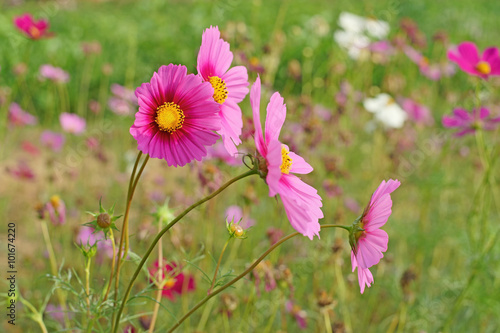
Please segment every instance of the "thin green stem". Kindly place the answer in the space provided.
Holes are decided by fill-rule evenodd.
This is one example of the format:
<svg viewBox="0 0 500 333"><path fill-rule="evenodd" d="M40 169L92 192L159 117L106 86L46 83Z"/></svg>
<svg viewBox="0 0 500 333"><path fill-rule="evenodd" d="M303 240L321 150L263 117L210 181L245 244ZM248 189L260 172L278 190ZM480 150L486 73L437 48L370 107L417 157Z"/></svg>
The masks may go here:
<svg viewBox="0 0 500 333"><path fill-rule="evenodd" d="M229 237L224 246L219 257L214 274L211 285L207 292L207 294L211 294L210 293L214 287L218 272L222 258L229 243L229 241L234 237L230 236L232 237Z"/></svg>
<svg viewBox="0 0 500 333"><path fill-rule="evenodd" d="M110 278L109 277L107 289L105 293L105 295L101 303L101 304L107 300L111 287L115 267L116 255L116 247L115 240L112 228L109 228L110 232L110 237L112 245L113 254L112 258Z"/></svg>
<svg viewBox="0 0 500 333"><path fill-rule="evenodd" d="M170 328L168 332L171 333L182 324L182 322L192 315L196 310L206 303L210 299L240 280L253 270L259 263L263 260L275 249L288 240L298 235L302 235L298 231L284 237L280 240L274 244L267 250L251 265L243 272L239 275L204 298L199 302L187 313L174 325ZM350 230L348 226L330 224L326 225L322 225L321 229L334 227L341 228L346 230Z"/></svg>
<svg viewBox="0 0 500 333"><path fill-rule="evenodd" d="M134 283L142 268L156 245L164 234L173 226L192 210L202 204L216 196L232 184L244 178L258 173L257 169L252 169L230 180L223 185L216 191L190 206L167 225L155 238L146 252L133 275L123 298L121 304L115 323L114 323L112 332L116 333L118 329L120 318Z"/></svg>
<svg viewBox="0 0 500 333"><path fill-rule="evenodd" d="M21 296L20 295L19 299L23 305L27 307L33 314L31 317L34 321L38 323L43 333L48 333L47 329L43 321L43 315L28 301Z"/></svg>
<svg viewBox="0 0 500 333"><path fill-rule="evenodd" d="M90 270L91 258L89 257L90 258L86 258L85 276L86 278L86 292L87 312L87 317L90 317L90 306L91 308L90 301Z"/></svg>
<svg viewBox="0 0 500 333"><path fill-rule="evenodd" d="M158 244L158 264L157 277L153 277L155 281L158 281L157 286L158 288L156 297L156 301L148 333L153 333L156 322L159 309L161 301L163 289L165 282L165 278L163 270L164 267L163 262L163 254L162 243L161 240ZM158 223L158 232L161 232L163 218L161 216Z"/></svg>

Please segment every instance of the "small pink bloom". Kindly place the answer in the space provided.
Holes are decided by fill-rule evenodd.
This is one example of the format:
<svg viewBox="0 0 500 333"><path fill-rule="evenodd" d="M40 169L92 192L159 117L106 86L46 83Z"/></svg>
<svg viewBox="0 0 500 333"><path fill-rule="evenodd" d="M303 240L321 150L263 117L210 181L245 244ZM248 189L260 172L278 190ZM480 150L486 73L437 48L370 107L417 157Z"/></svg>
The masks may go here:
<svg viewBox="0 0 500 333"><path fill-rule="evenodd" d="M500 117L493 118L489 117L490 111L486 108L482 107L479 109L475 109L470 113L464 109L458 108L453 111L453 115L449 116L447 115L443 116L442 121L444 127L451 128L457 128L459 131L454 136L460 137L467 134L475 133L476 129L481 128L485 130L493 130L500 122Z"/></svg>
<svg viewBox="0 0 500 333"><path fill-rule="evenodd" d="M265 125L265 130L263 134L260 118L260 100L261 84L259 76L251 89L250 98L253 113L255 132L255 144L260 157L258 157L262 177L266 176L266 181L269 187L269 196L280 195L288 218L293 228L312 240L315 234L319 237L320 226L318 219L323 218L321 197L317 194L317 190L305 183L299 178L293 174L309 174L313 169L302 157L290 151L288 147L278 140L280 132L286 116L286 106L282 97L277 92L273 94L267 107L267 113Z"/></svg>
<svg viewBox="0 0 500 333"><path fill-rule="evenodd" d="M60 151L64 144L65 140L65 138L63 134L58 133L47 130L44 130L41 135L40 140L42 144L56 152Z"/></svg>
<svg viewBox="0 0 500 333"><path fill-rule="evenodd" d="M207 158L218 159L222 160L222 161L231 166L237 166L242 165L242 161L241 158L231 156L227 151L222 142L217 142L216 144L212 146L207 148L208 154L207 153Z"/></svg>
<svg viewBox="0 0 500 333"><path fill-rule="evenodd" d="M368 268L378 263L383 256L382 252L387 251L388 240L388 236L386 232L380 229L387 221L392 212L392 202L390 194L400 186L400 181L391 179L386 182L384 180L373 194L369 203L362 214L353 225L350 234L351 253L352 271L358 268L358 277L361 293L363 293L366 286L370 287L373 281L373 277Z"/></svg>
<svg viewBox="0 0 500 333"><path fill-rule="evenodd" d="M239 224L243 229L247 229L255 224L255 220L252 219L247 216L247 214L244 214L242 209L241 207L236 205L232 205L227 208L225 214L227 221L234 222L235 224Z"/></svg>
<svg viewBox="0 0 500 333"><path fill-rule="evenodd" d="M7 172L11 174L13 176L19 179L28 180L32 180L36 177L33 171L27 163L23 161L19 161L17 165L14 169L8 168L7 167Z"/></svg>
<svg viewBox="0 0 500 333"><path fill-rule="evenodd" d="M118 115L123 116L129 115L133 113L134 109L132 105L128 102L120 98L116 97L111 97L108 101L108 106L112 112Z"/></svg>
<svg viewBox="0 0 500 333"><path fill-rule="evenodd" d="M33 156L34 156L38 155L40 151L39 150L36 146L29 141L23 141L21 145L22 149L26 152Z"/></svg>
<svg viewBox="0 0 500 333"><path fill-rule="evenodd" d="M79 230L76 241L77 244L87 249L93 246L97 243L97 261L101 263L103 259L103 255L109 259L113 258L113 248L112 243L110 238L105 239L103 232L98 232L94 233L95 229L92 227L86 226L82 226Z"/></svg>
<svg viewBox="0 0 500 333"><path fill-rule="evenodd" d="M211 85L193 74L187 75L187 68L183 66L170 64L162 67L153 76L149 83L144 83L135 90L139 103L139 109L135 116L135 121L130 130L130 134L138 141L138 149L154 158L166 159L168 166L182 166L196 159L200 161L207 153L206 146L214 145L219 137L215 132L221 129L221 120L219 116L219 105L213 99L214 90Z"/></svg>
<svg viewBox="0 0 500 333"><path fill-rule="evenodd" d="M10 124L16 126L33 125L37 124L37 118L29 113L25 111L16 103L11 103L9 109L9 113L8 117L9 121Z"/></svg>
<svg viewBox="0 0 500 333"><path fill-rule="evenodd" d="M115 83L111 85L111 92L117 97L134 105L138 105L138 99L135 94L134 91Z"/></svg>
<svg viewBox="0 0 500 333"><path fill-rule="evenodd" d="M39 71L42 78L50 80L56 83L65 83L69 82L69 78L70 78L69 74L65 71L63 69L46 64L40 67Z"/></svg>
<svg viewBox="0 0 500 333"><path fill-rule="evenodd" d="M85 119L82 118L75 114L73 114L65 112L61 113L59 118L61 126L65 132L72 133L78 135L84 132L86 128L86 123Z"/></svg>
<svg viewBox="0 0 500 333"><path fill-rule="evenodd" d="M158 259L149 270L150 275L158 282L162 282L164 280L162 295L167 298L171 300L175 300L175 294L181 295L186 292L193 291L195 288L195 283L194 279L192 275L186 275L181 272L181 267L173 262L168 263L164 261L160 273L159 270L159 264Z"/></svg>
<svg viewBox="0 0 500 333"><path fill-rule="evenodd" d="M430 126L435 122L430 111L426 106L421 105L417 103L413 100L409 98L406 98L399 102L405 112L406 111L410 119L416 123Z"/></svg>
<svg viewBox="0 0 500 333"><path fill-rule="evenodd" d="M14 23L17 28L21 31L29 38L35 40L52 36L52 34L47 31L49 27L49 23L45 20L41 20L35 21L31 15L27 13L23 15L14 18Z"/></svg>
<svg viewBox="0 0 500 333"><path fill-rule="evenodd" d="M306 329L307 327L307 323L306 319L307 317L307 313L296 304L295 305L293 301L289 300L288 302L287 300L285 307L287 312L293 315L300 329Z"/></svg>
<svg viewBox="0 0 500 333"><path fill-rule="evenodd" d="M221 130L217 132L222 136L223 144L230 155L234 156L237 152L236 146L241 143L240 136L242 132L243 121L242 120L242 113L238 103L242 101L248 93L248 78L247 69L242 66L237 66L230 69L233 58L229 43L220 38L220 33L217 27L211 27L205 30L202 36L202 43L198 54L197 65L198 73L204 81L210 82L214 90L213 98L220 105Z"/></svg>
<svg viewBox="0 0 500 333"><path fill-rule="evenodd" d="M498 49L495 47L490 47L485 50L482 55L480 55L476 45L471 42L462 42L456 49L448 50L448 58L452 61L458 64L463 71L469 74L481 77L481 78L486 79L491 75L500 75L500 57Z"/></svg>
<svg viewBox="0 0 500 333"><path fill-rule="evenodd" d="M59 196L55 195L53 195L50 199L45 205L45 209L48 213L50 221L55 225L61 225L65 224L66 220L66 208L64 202Z"/></svg>

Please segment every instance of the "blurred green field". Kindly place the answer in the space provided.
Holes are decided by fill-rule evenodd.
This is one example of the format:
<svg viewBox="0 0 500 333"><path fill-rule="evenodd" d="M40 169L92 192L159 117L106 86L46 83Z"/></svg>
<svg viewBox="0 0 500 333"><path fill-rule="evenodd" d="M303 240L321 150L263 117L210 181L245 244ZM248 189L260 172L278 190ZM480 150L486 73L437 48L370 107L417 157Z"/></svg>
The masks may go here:
<svg viewBox="0 0 500 333"><path fill-rule="evenodd" d="M236 55L233 64L248 66L250 85L258 75L248 64L263 66L264 103L274 91L280 91L287 105L287 119L280 139L294 141L293 149L316 169L302 178L318 190L323 199L324 219L319 222L350 225L360 213L349 211L344 201L353 199L363 208L382 179L397 178L403 184L393 195L393 213L384 228L389 234L389 248L381 262L371 270L376 283L360 295L356 273L351 273L350 250L345 230L322 229L320 241L297 236L268 257L271 266L285 265L292 273L293 290L283 285L267 293L249 277L206 305L180 326L178 332L301 332L293 316L285 310L286 300L291 299L307 313L307 332L442 332L500 332L500 248L497 242L484 254L485 245L498 228L500 207L490 191L480 186L484 173L473 136L456 138L441 125L441 117L459 106L471 110L476 104L474 92L479 81L458 70L454 76L433 82L420 74L418 67L400 52L385 64L351 60L332 38L340 12L346 11L387 21L391 25L390 39L401 33L400 19L411 17L428 39L423 54L434 62L446 61L446 46L431 39L436 32L445 31L452 46L468 39L482 48L500 44L500 2L434 1L250 1L234 0L212 1L75 1L5 1L0 2L0 91L9 91L8 102L13 101L40 118L37 127L8 128L6 103L2 105L0 160L0 213L4 222L17 222L18 286L23 297L39 308L53 286L35 207L57 193L65 202L69 218L64 226L48 225L63 277L72 268L72 287L82 291L74 275L84 276L84 258L73 244L80 225L92 219L85 211L97 211L100 197L106 208L116 203L117 213L124 211L127 184L138 146L128 132L134 116L117 117L106 105L112 82L134 90L164 64L182 63L194 74L203 29L217 24ZM240 205L256 222L247 239L231 242L222 263L222 274L237 275L270 246L266 233L269 227L281 228L286 235L293 231L280 201L268 197L267 186L257 176L242 181L192 213L163 238L164 257L184 264L186 272L194 275L198 288L173 302L164 298L155 331L164 332L205 294L210 285L202 271L211 277L227 236L223 214L229 205ZM156 198L168 198L176 214L211 190L201 185L199 173L215 184L244 172L244 166L232 167L212 160L172 169L162 160L150 160L139 185L131 208L131 251L142 257L156 231L151 213L157 207ZM366 132L365 127L372 118L352 92L344 108L334 100L343 81L367 98L384 91L394 96L410 97L430 108L436 124L423 128L410 123L400 130ZM71 79L65 87L70 110L87 118L87 133L82 136L67 135L63 151L57 154L41 148L39 155L31 155L19 148L26 140L37 146L43 129L59 131L60 93L52 84L38 80L38 70L41 64L52 64L69 72ZM25 12L48 17L55 38L33 42L23 37L12 25L13 17ZM132 292L137 296L126 307L128 321L140 332L139 314L152 315L155 294L143 273ZM500 111L500 81L493 79L478 88L493 113ZM8 332L39 332L39 326L27 316L26 307L19 308L16 327L9 326L4 318L1 327ZM109 277L109 261L92 265L91 290L100 294ZM21 160L28 162L37 177L31 181L19 180L7 173ZM75 332L84 332L85 304L73 303ZM86 57L80 46L83 41L99 41L102 53ZM485 133L486 144L498 154L499 130ZM322 184L327 179L344 190L340 196L330 198ZM328 109L333 118L326 123L309 111L318 106ZM45 322L49 332L68 332L46 313ZM122 289L137 265L131 260L123 266ZM26 75L15 76L12 69L21 62L28 64ZM87 107L89 99L101 103L101 113L93 114ZM252 118L248 96L240 105L246 119ZM85 140L96 137L100 144L95 151L86 147ZM96 332L108 332L105 318L94 326ZM236 304L231 316L225 315L230 297ZM253 138L248 138L242 147L253 153ZM0 267L4 278L6 260L2 255ZM295 131L297 123L306 129L299 136ZM499 167L493 164L492 173L500 179ZM113 68L108 76L101 69L108 64ZM0 230L4 247L7 229ZM58 304L54 294L49 303Z"/></svg>

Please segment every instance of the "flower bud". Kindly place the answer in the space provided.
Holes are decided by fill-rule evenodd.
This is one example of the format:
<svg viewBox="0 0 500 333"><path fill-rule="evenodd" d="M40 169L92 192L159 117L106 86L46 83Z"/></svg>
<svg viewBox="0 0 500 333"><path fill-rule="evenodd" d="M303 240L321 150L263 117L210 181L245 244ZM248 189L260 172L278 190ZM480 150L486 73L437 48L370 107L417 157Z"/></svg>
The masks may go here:
<svg viewBox="0 0 500 333"><path fill-rule="evenodd" d="M97 216L97 225L101 228L105 229L110 227L111 225L111 220L109 214L105 213L102 213Z"/></svg>

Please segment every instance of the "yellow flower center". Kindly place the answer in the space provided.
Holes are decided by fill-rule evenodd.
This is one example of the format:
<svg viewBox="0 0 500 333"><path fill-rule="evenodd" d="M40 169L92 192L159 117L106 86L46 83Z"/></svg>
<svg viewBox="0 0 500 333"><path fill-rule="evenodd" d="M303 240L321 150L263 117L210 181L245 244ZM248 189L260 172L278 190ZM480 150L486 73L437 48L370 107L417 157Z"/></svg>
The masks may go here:
<svg viewBox="0 0 500 333"><path fill-rule="evenodd" d="M483 61L479 61L475 68L480 72L480 73L485 75L490 74L491 70L490 64L487 62Z"/></svg>
<svg viewBox="0 0 500 333"><path fill-rule="evenodd" d="M41 33L39 29L36 27L35 26L31 26L29 29L29 33L30 33L32 37L36 39L36 38L40 37Z"/></svg>
<svg viewBox="0 0 500 333"><path fill-rule="evenodd" d="M164 104L160 105L157 109L155 121L161 131L165 131L171 134L182 127L185 117L183 112L178 105L172 102L165 102Z"/></svg>
<svg viewBox="0 0 500 333"><path fill-rule="evenodd" d="M170 289L175 285L176 281L176 279L172 277L169 278L165 280L163 285L163 289Z"/></svg>
<svg viewBox="0 0 500 333"><path fill-rule="evenodd" d="M209 76L209 81L214 89L214 93L213 97L216 102L220 104L224 103L228 96L228 91L227 91L225 82L220 78L216 76L211 76L210 78Z"/></svg>
<svg viewBox="0 0 500 333"><path fill-rule="evenodd" d="M288 149L284 146L282 146L281 155L282 153L282 163L280 167L281 172L285 174L289 174L290 170L292 166L292 159L290 158Z"/></svg>
<svg viewBox="0 0 500 333"><path fill-rule="evenodd" d="M54 208L55 209L59 208L60 204L60 197L58 195L54 195L50 198L50 202L51 204Z"/></svg>

